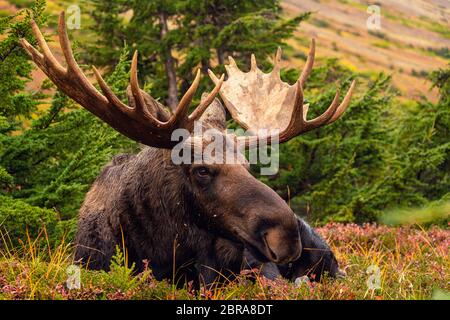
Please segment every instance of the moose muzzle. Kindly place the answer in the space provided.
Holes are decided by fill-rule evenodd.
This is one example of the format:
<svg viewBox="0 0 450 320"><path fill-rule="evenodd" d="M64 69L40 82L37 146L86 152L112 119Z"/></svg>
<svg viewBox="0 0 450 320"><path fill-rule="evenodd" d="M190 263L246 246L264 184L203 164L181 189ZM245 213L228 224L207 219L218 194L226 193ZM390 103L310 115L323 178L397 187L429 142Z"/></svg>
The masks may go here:
<svg viewBox="0 0 450 320"><path fill-rule="evenodd" d="M264 254L268 259L277 264L284 264L293 261L297 260L300 256L302 249L301 242L298 235L298 231L294 230L287 230L282 227L272 227L262 233L262 238L265 246L264 250Z"/></svg>

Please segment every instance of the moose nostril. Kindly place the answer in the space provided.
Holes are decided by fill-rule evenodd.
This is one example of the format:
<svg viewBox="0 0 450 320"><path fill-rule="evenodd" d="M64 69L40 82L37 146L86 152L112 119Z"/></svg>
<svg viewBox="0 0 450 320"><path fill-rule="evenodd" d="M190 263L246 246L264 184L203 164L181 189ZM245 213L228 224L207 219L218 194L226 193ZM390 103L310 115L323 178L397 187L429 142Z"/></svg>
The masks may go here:
<svg viewBox="0 0 450 320"><path fill-rule="evenodd" d="M271 228L261 233L261 237L264 243L265 248L264 249L266 257L273 262L278 264L285 263L297 260L301 254L301 243L299 238L286 231L284 228L276 227L275 228Z"/></svg>
<svg viewBox="0 0 450 320"><path fill-rule="evenodd" d="M265 246L267 250L270 255L271 260L275 262L278 261L278 257L276 253L271 248L267 239L267 232L264 232L262 235L262 237L264 241Z"/></svg>

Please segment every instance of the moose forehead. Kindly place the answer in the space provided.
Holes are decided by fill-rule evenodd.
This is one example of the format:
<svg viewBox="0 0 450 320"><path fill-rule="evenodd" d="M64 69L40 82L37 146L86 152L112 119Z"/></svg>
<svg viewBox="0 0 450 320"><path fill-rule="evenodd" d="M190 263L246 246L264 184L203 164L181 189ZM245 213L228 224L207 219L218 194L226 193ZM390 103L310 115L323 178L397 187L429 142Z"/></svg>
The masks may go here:
<svg viewBox="0 0 450 320"><path fill-rule="evenodd" d="M221 131L214 128L207 128L199 132L189 133L188 131L182 132L177 132L171 137L178 141L181 136L182 140L172 149L171 158L174 164L233 164L239 164L249 168L249 163L244 154L245 146L237 140L235 135L226 131Z"/></svg>

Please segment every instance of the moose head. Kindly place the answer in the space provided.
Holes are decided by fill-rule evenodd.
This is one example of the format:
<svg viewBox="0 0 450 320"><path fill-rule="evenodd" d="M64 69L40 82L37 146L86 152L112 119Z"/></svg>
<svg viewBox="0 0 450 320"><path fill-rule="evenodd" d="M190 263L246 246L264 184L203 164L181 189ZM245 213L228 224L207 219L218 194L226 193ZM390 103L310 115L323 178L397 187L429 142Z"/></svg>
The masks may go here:
<svg viewBox="0 0 450 320"><path fill-rule="evenodd" d="M171 152L178 142L172 139L173 133L180 129L187 130L191 135L190 143L206 138L194 134L195 123L201 120L203 128L213 128L221 133L226 141L238 141L248 148L255 148L262 139L272 144L275 135L259 136L259 129L278 129L280 133L276 138L283 143L303 133L330 123L340 117L347 107L354 87L354 82L343 100L339 105L339 90L328 109L316 119L307 120L307 107L303 100L303 87L313 66L315 46L312 42L306 66L297 82L293 86L281 81L279 74L280 69L281 49L277 51L274 70L267 75L258 69L254 55L250 72L245 73L239 70L231 57L227 67L228 79L224 82L224 74L219 78L208 71L216 87L208 94L204 94L198 107L189 115L189 108L200 81L200 70L173 113L169 112L163 105L139 88L137 72L137 53L133 55L128 93L128 104L123 103L108 86L95 66L93 70L102 94L91 84L80 68L74 58L66 29L64 11L59 18L59 40L66 63L65 67L59 63L50 50L36 23L32 20L32 26L40 51L22 38L21 44L36 64L56 85L61 91L119 132L132 139L150 147L124 166L119 167L121 180L98 179L88 195L80 214L79 231L79 243L93 237L92 227L86 224L101 224L104 230L97 226L96 236L102 238L90 243L80 243L86 247L90 246L105 251L99 242L114 241L118 242L116 229L125 230L124 224L134 225L133 230L139 229L142 234L128 235L138 239L131 244L137 259L148 259L162 264L165 259L157 255L155 248L141 248L156 246L158 240L150 238L178 235L182 233L177 221L170 223L158 220L165 215L168 220L176 217L164 213L178 210L174 203L169 210L166 203L173 199L190 203L178 207L199 217L191 219L196 226L205 226L210 232L244 244L259 260L286 263L297 259L301 251L297 221L293 212L277 193L251 175L247 161L232 164L202 163L178 164L171 163ZM127 172L138 172L138 179L147 181L148 194L142 197L160 196L158 188L165 188L168 184L181 186L172 191L171 199L145 199L154 202L146 207L137 203L128 204L131 198L138 202L135 194L129 195L125 202L123 197L130 190L130 185L141 183L124 176ZM253 135L242 137L227 134L225 130L225 112L220 102L215 98L218 92L234 120ZM135 187L131 193L143 192L144 188ZM236 150L237 157L244 158L241 150ZM120 185L113 188L107 184L113 182ZM151 171L148 165L161 167ZM158 200L165 205L157 206ZM161 247L164 241L159 241Z"/></svg>

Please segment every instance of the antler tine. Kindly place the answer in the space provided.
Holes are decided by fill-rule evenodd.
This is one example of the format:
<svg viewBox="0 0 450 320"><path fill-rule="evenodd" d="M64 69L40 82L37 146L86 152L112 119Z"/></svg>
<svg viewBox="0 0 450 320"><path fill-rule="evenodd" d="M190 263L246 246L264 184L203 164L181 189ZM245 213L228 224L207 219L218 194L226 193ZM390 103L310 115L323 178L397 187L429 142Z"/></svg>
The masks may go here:
<svg viewBox="0 0 450 320"><path fill-rule="evenodd" d="M199 68L196 73L196 75L193 82L180 101L175 111L174 115L178 118L178 117L185 118L187 115L193 98L199 86L201 77L201 72Z"/></svg>
<svg viewBox="0 0 450 320"><path fill-rule="evenodd" d="M133 55L131 66L130 75L130 85L131 91L135 101L135 107L132 112L137 115L133 117L139 116L143 117L151 123L154 127L159 128L165 125L166 123L160 121L151 113L148 110L138 82L138 52L137 49Z"/></svg>
<svg viewBox="0 0 450 320"><path fill-rule="evenodd" d="M306 121L306 125L302 130L302 132L310 131L311 130L318 127L322 126L327 123L332 117L335 113L339 105L340 90L338 88L332 102L325 112L320 115L312 120L308 121Z"/></svg>
<svg viewBox="0 0 450 320"><path fill-rule="evenodd" d="M277 50L274 60L274 68L273 66L272 74L278 75L279 77L281 67L280 62L281 64L282 51L281 47L278 47Z"/></svg>
<svg viewBox="0 0 450 320"><path fill-rule="evenodd" d="M233 75L238 73L241 72L236 62L232 56L228 56L229 64L227 65L225 65L225 67L228 77L232 77Z"/></svg>
<svg viewBox="0 0 450 320"><path fill-rule="evenodd" d="M298 81L303 88L305 84L307 79L311 72L314 64L315 54L315 40L316 39L312 38L310 46L310 48L306 62Z"/></svg>
<svg viewBox="0 0 450 320"><path fill-rule="evenodd" d="M192 113L189 117L189 120L191 123L200 119L200 118L203 114L209 105L212 103L219 92L224 81L224 79L225 75L223 73L221 77L216 83L215 87L209 94L201 103ZM210 70L207 71L210 72Z"/></svg>
<svg viewBox="0 0 450 320"><path fill-rule="evenodd" d="M233 57L231 56L228 57L230 66L235 67L233 68L237 68L237 64Z"/></svg>
<svg viewBox="0 0 450 320"><path fill-rule="evenodd" d="M173 126L174 124L185 125L188 119L188 112L193 98L198 88L200 81L200 68L197 72L194 80L190 87L183 96L178 105L174 113L167 122L162 124L160 128L168 128Z"/></svg>
<svg viewBox="0 0 450 320"><path fill-rule="evenodd" d="M277 64L281 61L282 55L282 51L281 47L278 47L277 50L275 57L275 61Z"/></svg>
<svg viewBox="0 0 450 320"><path fill-rule="evenodd" d="M306 120L308 106L303 105L303 98L296 98L296 102L289 125L280 135L280 143L288 140L295 136L333 122L337 120L344 112L348 106L356 83L354 80L342 101L339 105L340 89L337 90L332 102L324 113L310 121ZM300 84L298 84L299 93L302 92ZM301 114L301 119L299 118Z"/></svg>
<svg viewBox="0 0 450 320"><path fill-rule="evenodd" d="M57 61L50 49L45 39L33 18L31 21L31 25L33 33L34 34L40 48L41 48L43 61L47 63L58 72L62 73L65 72L65 68Z"/></svg>
<svg viewBox="0 0 450 320"><path fill-rule="evenodd" d="M58 27L58 33L60 45L67 65L66 74L74 74L77 79L78 77L81 81L78 83L82 86L87 90L91 91L95 94L101 96L96 89L87 78L79 66L74 57L72 47L68 35L67 28L65 20L65 13L66 12L62 11L59 16ZM123 110L127 110L127 106L122 103L109 88L106 83L101 76L97 69L93 67L94 74L102 90L105 95L107 100L112 104L118 107Z"/></svg>
<svg viewBox="0 0 450 320"><path fill-rule="evenodd" d="M138 113L143 114L145 106L143 97L142 96L138 82L138 66L137 68L138 62L138 51L136 50L133 55L131 66L130 75L130 85L132 93L136 101L135 111Z"/></svg>
<svg viewBox="0 0 450 320"><path fill-rule="evenodd" d="M217 78L217 77L211 69L208 69L208 74L213 82L217 85L219 82L219 78Z"/></svg>
<svg viewBox="0 0 450 320"><path fill-rule="evenodd" d="M255 55L253 54L251 54L251 71L256 71L258 69Z"/></svg>
<svg viewBox="0 0 450 320"><path fill-rule="evenodd" d="M102 91L106 97L107 99L111 104L116 106L126 112L132 110L120 100L106 83L100 73L95 66L92 66L94 74L99 85Z"/></svg>
<svg viewBox="0 0 450 320"><path fill-rule="evenodd" d="M70 71L75 72L84 79L87 80L85 76L78 65L73 55L73 53L68 36L65 20L65 13L66 12L62 11L59 17L58 30L60 45L65 58L67 64L67 68L68 72Z"/></svg>
<svg viewBox="0 0 450 320"><path fill-rule="evenodd" d="M304 120L306 120L308 111L309 109L309 104L304 104L303 107L303 116Z"/></svg>
<svg viewBox="0 0 450 320"><path fill-rule="evenodd" d="M19 40L22 46L33 61L35 61L38 65L43 67L44 60L44 56L25 39L23 38Z"/></svg>
<svg viewBox="0 0 450 320"><path fill-rule="evenodd" d="M337 120L345 111L349 105L351 98L357 81L353 80L348 91L347 92L344 98L339 106L336 111L331 118L327 123L329 124Z"/></svg>

